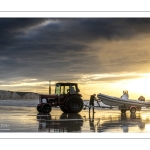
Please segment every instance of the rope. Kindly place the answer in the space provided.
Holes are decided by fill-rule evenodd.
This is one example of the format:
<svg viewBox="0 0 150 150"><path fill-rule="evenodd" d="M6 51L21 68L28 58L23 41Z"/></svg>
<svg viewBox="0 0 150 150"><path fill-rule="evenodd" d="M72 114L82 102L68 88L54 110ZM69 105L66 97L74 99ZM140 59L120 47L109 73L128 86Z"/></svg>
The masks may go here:
<svg viewBox="0 0 150 150"><path fill-rule="evenodd" d="M92 96L90 95L86 94L82 92L80 92L88 96Z"/></svg>

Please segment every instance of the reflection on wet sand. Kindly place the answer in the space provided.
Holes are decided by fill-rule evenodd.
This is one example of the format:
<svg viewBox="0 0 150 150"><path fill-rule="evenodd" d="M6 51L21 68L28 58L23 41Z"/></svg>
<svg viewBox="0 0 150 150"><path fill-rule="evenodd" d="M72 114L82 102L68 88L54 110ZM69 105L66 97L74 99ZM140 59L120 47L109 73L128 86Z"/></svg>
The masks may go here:
<svg viewBox="0 0 150 150"><path fill-rule="evenodd" d="M39 122L39 126L38 131L41 132L81 132L81 128L83 125L83 119L81 115L79 114L71 114L63 113L61 114L59 119L55 120L54 118L53 120L50 114L46 114L38 113L37 115L37 119Z"/></svg>
<svg viewBox="0 0 150 150"><path fill-rule="evenodd" d="M136 114L132 113L134 114L130 114L130 118L128 118L126 113L121 113L121 115L120 120L116 120L106 121L99 126L98 128L98 132L106 132L107 130L114 129L114 128L117 129L121 128L123 132L129 132L129 130L131 127L138 126L139 130L144 130L145 126L145 122L143 121L142 120L140 116L140 114L137 118Z"/></svg>
<svg viewBox="0 0 150 150"><path fill-rule="evenodd" d="M37 119L39 123L39 126L38 131L41 132L87 132L85 131L92 132L118 132L119 130L123 132L131 132L133 129L133 133L137 131L137 126L139 131L143 131L145 128L145 123L142 119L140 115L132 114L128 115L125 113L121 113L120 116L112 118L110 116L108 117L103 118L99 117L99 119L97 114L95 118L95 113L88 113L88 116L83 116L83 117L79 114L72 114L62 113L58 119L54 118L52 118L50 114L46 114L38 113L37 115Z"/></svg>
<svg viewBox="0 0 150 150"><path fill-rule="evenodd" d="M131 133L144 132L150 132L150 114L148 109L143 110L135 114L125 113L120 113L120 111L116 109L111 110L109 109L95 109L96 113L90 112L90 114L88 110L84 110L82 111L78 114L74 114L62 113L62 111L58 108L54 108L52 112L49 114L45 114L39 113L37 114L35 107L26 107L6 106L0 106L0 132L81 132L79 133L88 132L96 132L101 133L101 132L105 133L120 132L120 133L125 132Z"/></svg>

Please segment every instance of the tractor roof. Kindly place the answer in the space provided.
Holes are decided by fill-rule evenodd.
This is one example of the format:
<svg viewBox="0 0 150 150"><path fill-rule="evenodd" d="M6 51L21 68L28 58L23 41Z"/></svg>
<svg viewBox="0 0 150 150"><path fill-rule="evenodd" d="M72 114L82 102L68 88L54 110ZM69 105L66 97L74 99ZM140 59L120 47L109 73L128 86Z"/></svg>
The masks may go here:
<svg viewBox="0 0 150 150"><path fill-rule="evenodd" d="M77 85L77 83L72 83L66 82L68 83L63 83L59 82L61 83L56 83L56 85L59 84L65 86L73 85Z"/></svg>

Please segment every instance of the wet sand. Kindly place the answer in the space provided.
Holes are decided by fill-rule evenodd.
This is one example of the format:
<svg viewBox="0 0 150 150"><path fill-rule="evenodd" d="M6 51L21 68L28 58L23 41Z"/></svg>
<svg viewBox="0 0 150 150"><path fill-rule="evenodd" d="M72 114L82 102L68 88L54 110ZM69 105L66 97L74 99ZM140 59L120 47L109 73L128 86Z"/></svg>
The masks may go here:
<svg viewBox="0 0 150 150"><path fill-rule="evenodd" d="M77 133L91 133L89 132L96 133L121 133L125 132L132 133L146 133L150 132L150 109L144 109L139 112L137 110L136 114L132 114L128 111L124 114L122 114L119 110L115 108L113 109L109 109L95 108L95 113L91 112L89 113L88 109L84 110L77 114L68 114L64 113L58 108L52 108L52 110L50 114L46 114L38 113L35 106L28 107L18 106L0 106L0 132L31 132L29 133L36 132L63 132L68 133L66 132Z"/></svg>

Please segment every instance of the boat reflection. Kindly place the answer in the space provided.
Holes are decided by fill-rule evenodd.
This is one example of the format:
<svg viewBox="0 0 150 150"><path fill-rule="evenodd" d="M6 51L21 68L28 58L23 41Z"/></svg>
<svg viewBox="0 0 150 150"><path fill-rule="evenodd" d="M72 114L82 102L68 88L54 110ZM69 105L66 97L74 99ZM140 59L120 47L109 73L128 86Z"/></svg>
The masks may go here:
<svg viewBox="0 0 150 150"><path fill-rule="evenodd" d="M37 119L39 123L39 126L38 131L41 132L81 132L81 128L83 125L83 119L81 115L79 114L72 114L62 113L58 119L53 119L51 115L49 114L38 113L37 115Z"/></svg>
<svg viewBox="0 0 150 150"><path fill-rule="evenodd" d="M145 122L143 121L142 120L139 114L139 116L136 116L136 114L130 114L130 117L128 117L126 113L121 113L120 120L118 117L118 120L111 120L105 121L97 127L97 132L104 132L112 130L114 130L114 132L120 129L122 129L123 132L129 132L129 128L130 129L133 127L135 127L135 129L133 129L133 132L138 132L140 130L144 130L145 128ZM138 130L137 128L138 126Z"/></svg>

